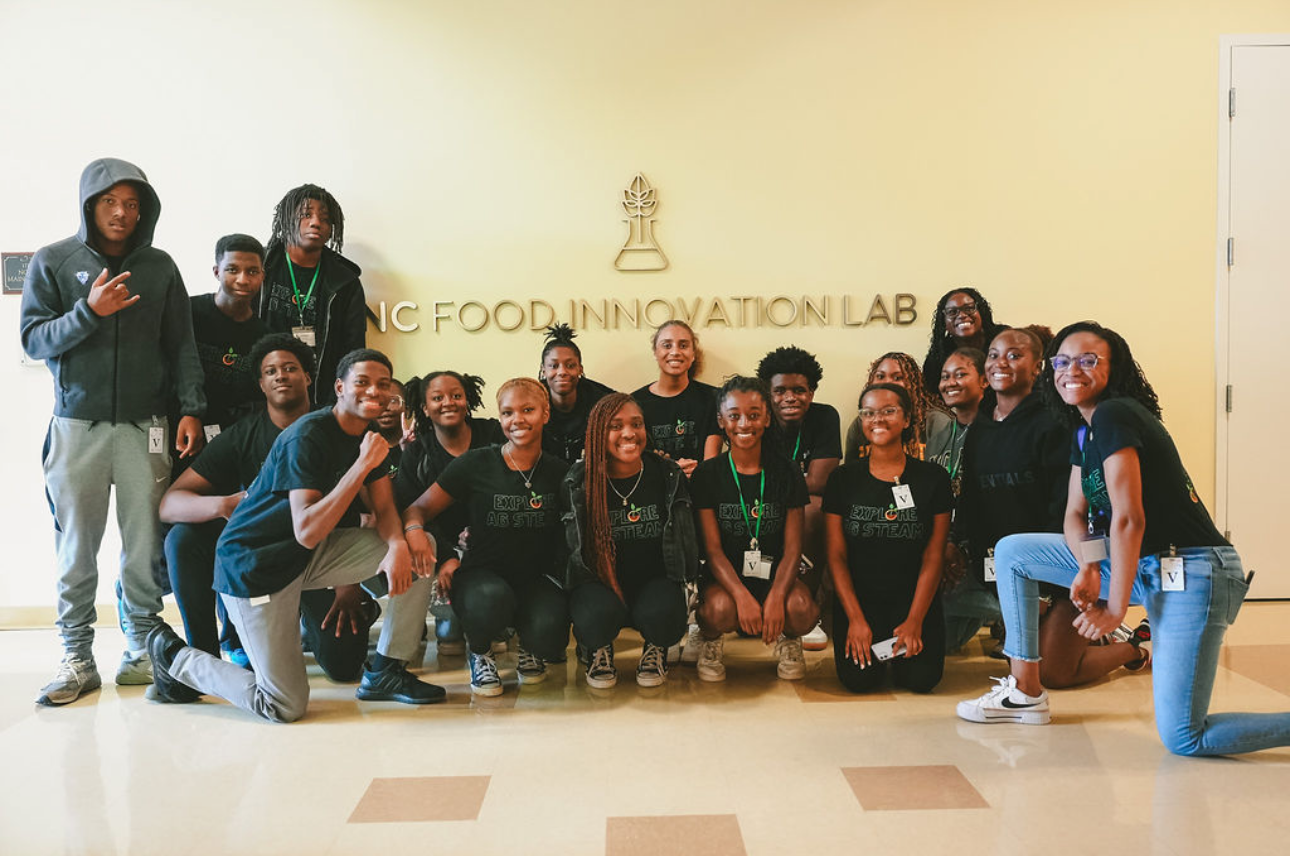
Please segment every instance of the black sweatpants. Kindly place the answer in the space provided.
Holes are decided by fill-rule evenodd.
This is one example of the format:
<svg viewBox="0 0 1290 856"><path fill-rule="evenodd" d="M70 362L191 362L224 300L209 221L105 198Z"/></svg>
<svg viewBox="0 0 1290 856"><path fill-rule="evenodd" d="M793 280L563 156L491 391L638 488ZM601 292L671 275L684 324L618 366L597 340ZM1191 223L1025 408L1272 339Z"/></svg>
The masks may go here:
<svg viewBox="0 0 1290 856"><path fill-rule="evenodd" d="M882 690L889 670L896 686L917 693L930 693L939 682L943 673L945 650L945 625L940 597L937 593L922 624L923 651L912 658L898 657L885 661L872 660L869 666L862 669L845 656L849 619L842 608L834 609L833 626L834 658L838 677L845 688L855 694ZM907 619L911 598L884 602L872 597L861 599L860 604L872 632L873 644L891 638L895 627Z"/></svg>
<svg viewBox="0 0 1290 856"><path fill-rule="evenodd" d="M626 604L607 586L598 580L590 581L577 586L570 594L569 605L576 637L583 646L592 650L611 644L624 627L631 626L638 630L647 642L666 648L678 642L688 629L685 593L683 585L665 577L658 577L645 582L634 590L625 588Z"/></svg>
<svg viewBox="0 0 1290 856"><path fill-rule="evenodd" d="M567 594L548 577L541 576L519 579L482 567L459 570L453 577L451 591L452 606L460 619L470 650L476 654L488 653L493 640L512 627L517 629L522 647L545 660L561 660L568 645L570 620Z"/></svg>

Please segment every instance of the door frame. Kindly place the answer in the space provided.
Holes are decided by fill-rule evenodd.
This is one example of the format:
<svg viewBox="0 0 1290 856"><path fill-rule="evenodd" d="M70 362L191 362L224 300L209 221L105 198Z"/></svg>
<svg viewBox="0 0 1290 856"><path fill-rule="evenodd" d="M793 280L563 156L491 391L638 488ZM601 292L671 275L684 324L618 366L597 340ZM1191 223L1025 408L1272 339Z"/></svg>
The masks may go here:
<svg viewBox="0 0 1290 856"><path fill-rule="evenodd" d="M1215 313L1215 398L1216 406L1215 457L1215 522L1224 533L1230 529L1228 518L1228 429L1226 389L1229 382L1230 360L1229 349L1230 271L1227 265L1227 243L1231 233L1231 119L1229 115L1229 96L1232 86L1233 51L1237 47L1290 46L1290 34L1233 34L1220 36L1219 65L1219 83L1217 95L1218 137L1218 180L1215 254L1216 274ZM1237 111L1240 106L1238 92Z"/></svg>

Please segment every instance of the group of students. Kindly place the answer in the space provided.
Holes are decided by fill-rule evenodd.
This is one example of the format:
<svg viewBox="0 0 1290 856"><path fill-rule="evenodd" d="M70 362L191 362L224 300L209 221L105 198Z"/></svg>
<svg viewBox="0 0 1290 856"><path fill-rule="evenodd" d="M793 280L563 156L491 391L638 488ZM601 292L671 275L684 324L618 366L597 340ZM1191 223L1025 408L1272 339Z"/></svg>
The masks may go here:
<svg viewBox="0 0 1290 856"><path fill-rule="evenodd" d="M873 361L845 436L837 410L813 398L824 372L812 354L791 345L767 353L752 374L731 376L718 389L697 380L703 353L689 324L669 320L652 333L657 378L628 396L589 379L571 329L553 326L542 349L539 377L512 377L497 388L497 419L478 418L485 383L477 376L443 369L399 383L386 356L351 340L361 333L362 286L315 289L320 271L357 284L357 268L339 256L339 205L322 189L307 185L282 200L267 253L246 244L217 246L215 309L234 322L262 321L269 335L221 353L221 367L239 363L265 403L229 420L159 500L168 570L184 619L187 642L157 618L160 602L123 573L122 613L128 648L117 677L130 680L146 662L156 700L181 703L211 693L276 722L301 718L308 700L304 645L333 678L359 681L359 698L421 704L441 701L445 691L414 676L431 610L440 654L465 649L472 692L489 697L505 690L494 652L499 641L518 634L518 681L541 682L550 663L565 661L571 629L589 687L615 685L614 640L629 626L645 640L635 679L646 688L664 683L679 645L704 681L724 680L723 639L733 631L774 646L777 674L790 681L806 675L802 638L825 644L820 605L832 605L830 627L837 678L850 692L872 692L888 680L918 693L932 692L943 674L945 655L1000 619L1011 672L992 692L957 705L958 716L982 723L1049 721L1047 687L1078 685L1117 669L1154 670L1157 724L1167 747L1183 755L1232 753L1290 744L1290 714L1207 714L1219 645L1249 586L1238 557L1209 520L1164 429L1156 396L1120 335L1091 321L1049 330L1003 327L975 289L955 289L938 300L926 360L892 352ZM80 347L158 299L121 292L151 249L98 216L104 197L137 187L155 224L155 199L138 169L110 162L107 179L87 168L83 233L36 255L24 294L23 341L31 354L49 359L60 395L45 464L64 584L66 527L82 519L69 510L57 459L59 422L125 425L153 441L178 401L176 448L186 458L200 444L201 381L185 370L183 333L154 323L152 340L180 371L129 409L89 412L66 383ZM67 656L41 701L61 704L98 685L76 618L59 600ZM106 268L91 287L58 254L88 253ZM390 594L376 654L364 659L378 597ZM291 286L253 288L278 262ZM1146 605L1150 623L1122 626L1130 602ZM221 658L215 615L223 607L225 646L246 656ZM77 340L76 322L98 327ZM143 408L164 397L171 411Z"/></svg>

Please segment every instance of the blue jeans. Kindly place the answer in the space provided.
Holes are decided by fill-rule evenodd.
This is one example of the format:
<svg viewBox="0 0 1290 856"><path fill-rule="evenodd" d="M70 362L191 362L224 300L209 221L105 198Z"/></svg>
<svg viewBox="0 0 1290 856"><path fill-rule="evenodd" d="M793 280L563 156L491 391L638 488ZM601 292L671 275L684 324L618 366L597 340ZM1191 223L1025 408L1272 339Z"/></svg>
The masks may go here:
<svg viewBox="0 0 1290 856"><path fill-rule="evenodd" d="M1240 558L1232 547L1198 547L1178 551L1184 561L1185 591L1163 591L1158 556L1147 556L1140 559L1130 601L1146 606L1151 623L1153 642L1153 692L1157 730L1168 751L1181 755L1226 755L1290 745L1290 712L1270 714L1236 713L1208 714L1221 643L1227 627L1235 620L1248 589ZM1007 631L1005 655L1030 662L1038 660L1038 581L1069 586L1080 568L1062 536L1053 534L1027 534L1005 537L995 548L999 595ZM1103 599L1107 597L1110 574L1110 560L1101 562Z"/></svg>

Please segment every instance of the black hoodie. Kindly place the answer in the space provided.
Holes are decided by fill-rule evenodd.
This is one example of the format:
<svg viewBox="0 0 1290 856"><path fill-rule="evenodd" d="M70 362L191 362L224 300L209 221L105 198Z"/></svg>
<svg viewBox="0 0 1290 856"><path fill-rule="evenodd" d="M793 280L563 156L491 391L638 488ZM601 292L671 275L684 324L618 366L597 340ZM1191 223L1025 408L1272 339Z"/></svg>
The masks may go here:
<svg viewBox="0 0 1290 856"><path fill-rule="evenodd" d="M97 421L134 422L168 414L171 395L178 397L180 415L201 417L205 410L202 372L195 347L188 297L179 272L169 255L151 245L161 205L141 169L123 160L104 158L87 165L80 180L81 224L76 235L40 249L30 262L22 298L20 326L23 347L31 358L45 360L55 380L55 416ZM141 296L137 302L108 317L100 317L87 304L92 282L113 262L93 246L91 200L123 180L137 187L141 215L118 270L132 273L125 284L131 294Z"/></svg>
<svg viewBox="0 0 1290 856"><path fill-rule="evenodd" d="M992 409L982 408L968 435L963 455L963 484L955 519L955 540L967 545L974 574L982 580L982 557L1005 535L1028 532L1061 533L1071 470L1069 462L1070 434L1043 405L1037 392L1026 397L1002 422L994 421Z"/></svg>

